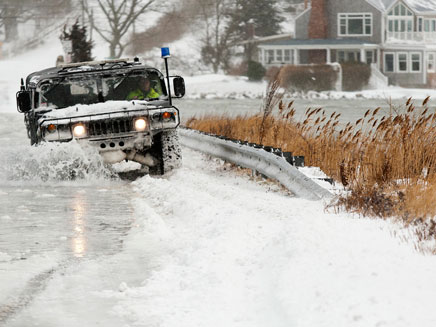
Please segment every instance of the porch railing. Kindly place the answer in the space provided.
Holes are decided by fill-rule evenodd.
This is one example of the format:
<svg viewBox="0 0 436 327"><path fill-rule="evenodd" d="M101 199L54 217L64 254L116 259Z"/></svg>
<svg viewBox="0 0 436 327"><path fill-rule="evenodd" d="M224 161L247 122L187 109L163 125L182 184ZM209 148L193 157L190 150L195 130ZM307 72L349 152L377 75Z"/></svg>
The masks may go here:
<svg viewBox="0 0 436 327"><path fill-rule="evenodd" d="M409 41L426 42L431 41L435 42L436 40L436 32L415 32L409 31L411 32L387 32L387 42L404 41Z"/></svg>

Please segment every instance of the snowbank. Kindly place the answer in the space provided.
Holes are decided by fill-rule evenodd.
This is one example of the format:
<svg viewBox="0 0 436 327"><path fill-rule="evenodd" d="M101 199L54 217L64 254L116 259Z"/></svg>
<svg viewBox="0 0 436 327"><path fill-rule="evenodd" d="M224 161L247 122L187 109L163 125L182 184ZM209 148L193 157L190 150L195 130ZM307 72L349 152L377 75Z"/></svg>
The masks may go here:
<svg viewBox="0 0 436 327"><path fill-rule="evenodd" d="M305 93L297 92L286 95L293 98L330 100L347 99L383 99L381 100L390 99L394 100L403 99L407 99L411 97L415 99L424 99L429 96L434 100L436 97L436 89L420 89L406 88L392 86L371 90L366 90L350 92L328 91L319 92L311 91Z"/></svg>
<svg viewBox="0 0 436 327"><path fill-rule="evenodd" d="M436 320L431 313L433 305L431 299L436 289L433 272L436 267L436 258L423 256L415 252L410 244L402 243L391 235L397 228L389 222L366 219L353 219L349 216L325 212L323 204L291 198L256 185L245 177L239 177L224 171L220 174L220 166L191 151L185 151L185 167L167 178L159 179L145 177L134 183L140 197L135 202L139 226L126 243L126 253L136 253L152 267L141 282L136 284L125 282L100 293L103 298L117 300L113 313L133 326L146 324L158 326L238 326L242 327L287 326L434 326ZM415 238L408 234L411 241Z"/></svg>
<svg viewBox="0 0 436 327"><path fill-rule="evenodd" d="M220 74L209 74L190 77L185 77L187 91L186 98L191 99L242 99L246 98L255 99L260 99L265 95L268 83L266 81L258 82L249 82L247 77L239 76L231 76ZM424 99L428 96L436 100L436 89L413 89L391 86L387 87L370 90L366 90L351 92L328 91L318 92L314 91L304 92L297 92L287 93L286 97L297 99L333 100L344 99L378 99L383 100L390 99L394 100L411 98L418 99Z"/></svg>
<svg viewBox="0 0 436 327"><path fill-rule="evenodd" d="M206 75L195 76L189 77L185 77L186 88L187 90L186 98L191 99L228 99L261 98L264 96L267 86L267 82L249 82L247 77L239 76L231 76L220 74L208 74Z"/></svg>

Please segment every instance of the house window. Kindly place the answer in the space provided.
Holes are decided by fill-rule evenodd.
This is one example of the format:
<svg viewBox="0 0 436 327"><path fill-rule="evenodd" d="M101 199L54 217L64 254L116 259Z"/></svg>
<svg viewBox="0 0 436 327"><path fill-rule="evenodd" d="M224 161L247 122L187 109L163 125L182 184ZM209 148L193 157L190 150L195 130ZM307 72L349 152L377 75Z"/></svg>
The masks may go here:
<svg viewBox="0 0 436 327"><path fill-rule="evenodd" d="M351 51L347 53L347 60L350 62L360 62L361 60L360 56L360 52L357 52Z"/></svg>
<svg viewBox="0 0 436 327"><path fill-rule="evenodd" d="M388 14L388 32L413 32L413 13L402 3L397 4ZM421 22L422 26L422 18L420 23L418 18L418 27Z"/></svg>
<svg viewBox="0 0 436 327"><path fill-rule="evenodd" d="M435 72L435 57L436 59L435 53L428 53L427 56L427 71L431 72Z"/></svg>
<svg viewBox="0 0 436 327"><path fill-rule="evenodd" d="M372 13L354 14L342 14L338 14L338 18L339 22L338 27L338 34L341 36L372 36Z"/></svg>
<svg viewBox="0 0 436 327"><path fill-rule="evenodd" d="M428 19L424 20L424 32L430 32L430 20L426 20Z"/></svg>
<svg viewBox="0 0 436 327"><path fill-rule="evenodd" d="M337 56L336 60L339 62L361 62L360 51L347 50L347 51L342 50L338 50L337 52Z"/></svg>
<svg viewBox="0 0 436 327"><path fill-rule="evenodd" d="M413 13L402 3L400 3L394 7L388 14L390 16L413 16Z"/></svg>
<svg viewBox="0 0 436 327"><path fill-rule="evenodd" d="M371 63L375 62L374 59L374 53L371 49L371 51L366 51L366 62L367 64L371 64Z"/></svg>
<svg viewBox="0 0 436 327"><path fill-rule="evenodd" d="M282 62L283 60L283 50L279 49L281 50L276 50L276 61L278 62Z"/></svg>
<svg viewBox="0 0 436 327"><path fill-rule="evenodd" d="M436 20L434 19L424 19L424 32L435 32L436 30Z"/></svg>
<svg viewBox="0 0 436 327"><path fill-rule="evenodd" d="M423 19L422 17L418 17L418 29L416 29L420 32L422 32L423 28Z"/></svg>
<svg viewBox="0 0 436 327"><path fill-rule="evenodd" d="M421 70L421 54L419 53L411 53L411 71L414 72L420 72Z"/></svg>
<svg viewBox="0 0 436 327"><path fill-rule="evenodd" d="M289 49L285 49L287 50L284 50L284 62L289 62L287 63L291 62L291 51Z"/></svg>
<svg viewBox="0 0 436 327"><path fill-rule="evenodd" d="M385 57L384 68L385 72L394 72L394 54L392 53L385 53Z"/></svg>
<svg viewBox="0 0 436 327"><path fill-rule="evenodd" d="M398 72L407 72L408 70L408 57L407 53L398 53L398 59L397 57L398 67Z"/></svg>
<svg viewBox="0 0 436 327"><path fill-rule="evenodd" d="M266 55L266 62L269 64L273 62L274 60L274 50L267 50Z"/></svg>

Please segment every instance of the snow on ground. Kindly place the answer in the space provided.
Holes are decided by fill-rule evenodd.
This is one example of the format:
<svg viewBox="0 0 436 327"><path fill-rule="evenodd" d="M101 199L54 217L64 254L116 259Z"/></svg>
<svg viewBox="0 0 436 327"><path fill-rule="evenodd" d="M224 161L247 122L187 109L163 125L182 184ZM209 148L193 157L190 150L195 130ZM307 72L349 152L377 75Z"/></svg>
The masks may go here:
<svg viewBox="0 0 436 327"><path fill-rule="evenodd" d="M198 98L211 99L222 98L229 99L262 98L265 94L267 83L265 82L250 82L247 77L235 76L229 76L218 74L209 74L205 75L202 75L190 77L185 77L185 81L188 92L185 98L192 99L200 99Z"/></svg>
<svg viewBox="0 0 436 327"><path fill-rule="evenodd" d="M106 326L163 326L167 327L200 326L251 326L365 326L435 326L436 319L432 313L433 305L431 300L436 290L436 257L420 255L412 247L414 236L408 235L409 242L403 242L393 235L399 228L387 221L356 218L325 211L323 203L291 198L273 186L258 183L225 168L222 164L190 150L184 150L184 168L163 178L144 177L132 183L137 195L132 201L136 220L133 228L125 240L123 252L94 260L81 261L54 274L47 286L20 314L12 319L7 326L75 326L101 323Z"/></svg>
<svg viewBox="0 0 436 327"><path fill-rule="evenodd" d="M220 74L204 74L206 75L189 76L185 76L187 92L185 98L190 99L244 99L248 98L252 99L261 98L265 95L267 86L267 81L257 82L249 81L247 77L241 76L231 76ZM355 99L359 100L364 99L378 99L383 100L390 99L395 100L412 98L422 100L429 96L433 99L436 99L436 90L432 89L418 88L420 89L405 88L394 86L390 86L382 88L350 92L332 91L328 91L318 92L314 91L304 92L291 92L286 94L286 97L297 99L327 100L325 101L345 99L351 100Z"/></svg>
<svg viewBox="0 0 436 327"><path fill-rule="evenodd" d="M329 91L319 92L311 91L304 94L298 93L292 94L290 95L296 98L313 99L335 100L340 99L390 99L394 100L401 99L407 99L411 97L415 99L424 99L429 96L434 100L436 97L436 89L428 89L422 88L418 89L397 87L398 86L389 86L372 90L368 90L349 92Z"/></svg>
<svg viewBox="0 0 436 327"><path fill-rule="evenodd" d="M0 112L13 112L16 110L15 97L16 92L20 90L20 79L25 78L31 73L46 68L55 66L57 56L63 53L62 47L60 41L50 40L45 45L11 59L0 60Z"/></svg>
<svg viewBox="0 0 436 327"><path fill-rule="evenodd" d="M386 222L366 219L352 219L348 216L325 213L323 204L291 198L255 185L244 177L235 177L224 171L218 174L209 168L210 164L197 154L185 151L185 166L183 170L164 180L146 177L134 183L144 200L138 203L142 213L142 229L129 244L147 239L152 249L160 249L154 259L157 268L138 286L133 285L121 294L116 289L106 294L120 299L114 311L130 320L133 325L146 321L152 325L167 326L434 326L436 319L432 315L432 303L428 300L436 290L433 272L436 267L436 258L418 255L408 244L399 244L398 239L389 236L390 225ZM418 270L420 278L413 278Z"/></svg>
<svg viewBox="0 0 436 327"><path fill-rule="evenodd" d="M0 279L2 282L0 296L0 322L2 322L2 316L6 310L2 305L9 302L15 304L20 299L18 299L24 285L36 275L43 273L43 272L51 269L57 265L58 256L53 253L45 253L47 254L33 256L29 259L26 258L27 254L23 252L22 256L13 257L7 254L3 253L0 256ZM2 221L3 225L6 222Z"/></svg>

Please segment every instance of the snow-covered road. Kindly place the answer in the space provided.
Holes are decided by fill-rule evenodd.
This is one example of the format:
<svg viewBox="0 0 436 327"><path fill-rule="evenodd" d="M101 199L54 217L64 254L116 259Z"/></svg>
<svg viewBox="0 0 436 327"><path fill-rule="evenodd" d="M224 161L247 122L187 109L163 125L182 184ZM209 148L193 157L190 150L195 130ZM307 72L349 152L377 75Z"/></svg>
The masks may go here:
<svg viewBox="0 0 436 327"><path fill-rule="evenodd" d="M53 278L63 275L66 270L74 268L86 261L95 261L122 251L124 238L135 221L134 209L131 203L134 193L130 184L112 178L102 167L96 167L73 183L63 180L65 169L78 159L84 161L76 145L69 145L62 147L35 148L30 146L25 135L25 129L20 115L0 114L0 291L0 325L14 324L24 309L38 302L34 299L47 288ZM16 326L31 326L33 319L17 322Z"/></svg>
<svg viewBox="0 0 436 327"><path fill-rule="evenodd" d="M0 320L6 327L39 326L172 326L396 326L434 326L436 319L432 314L432 298L436 291L436 258L417 254L412 245L391 234L399 229L388 222L356 218L325 212L323 203L292 198L275 186L254 181L242 173L228 169L227 165L184 148L184 167L178 171L161 178L144 177L132 183L126 183L95 175L73 182L50 180L46 182L26 180L2 181L0 191L1 204L0 245ZM31 153L28 146L22 145L20 153ZM16 147L1 151L4 157Z"/></svg>

